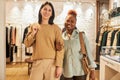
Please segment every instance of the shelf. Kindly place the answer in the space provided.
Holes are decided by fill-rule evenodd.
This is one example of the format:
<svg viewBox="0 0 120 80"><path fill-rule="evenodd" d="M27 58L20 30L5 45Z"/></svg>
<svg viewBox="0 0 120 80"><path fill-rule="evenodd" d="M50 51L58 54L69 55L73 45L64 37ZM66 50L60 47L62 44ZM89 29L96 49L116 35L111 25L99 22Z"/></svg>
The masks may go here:
<svg viewBox="0 0 120 80"><path fill-rule="evenodd" d="M103 56L101 56L100 59L100 80L120 80L120 76L119 78L120 74L120 63L112 60Z"/></svg>

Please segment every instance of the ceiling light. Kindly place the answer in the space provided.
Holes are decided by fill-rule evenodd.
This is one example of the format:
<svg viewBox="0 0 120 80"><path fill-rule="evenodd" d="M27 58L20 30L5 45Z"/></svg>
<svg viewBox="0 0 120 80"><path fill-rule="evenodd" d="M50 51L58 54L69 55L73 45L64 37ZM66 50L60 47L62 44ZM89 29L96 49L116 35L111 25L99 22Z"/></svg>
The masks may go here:
<svg viewBox="0 0 120 80"><path fill-rule="evenodd" d="M27 2L27 0L24 1Z"/></svg>
<svg viewBox="0 0 120 80"><path fill-rule="evenodd" d="M15 3L17 0L14 0Z"/></svg>

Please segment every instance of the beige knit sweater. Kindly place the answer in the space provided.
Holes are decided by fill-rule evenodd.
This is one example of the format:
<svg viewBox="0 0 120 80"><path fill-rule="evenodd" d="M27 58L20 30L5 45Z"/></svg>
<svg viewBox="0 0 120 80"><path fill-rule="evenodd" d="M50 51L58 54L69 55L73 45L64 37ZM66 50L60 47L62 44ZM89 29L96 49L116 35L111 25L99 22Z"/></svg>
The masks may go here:
<svg viewBox="0 0 120 80"><path fill-rule="evenodd" d="M33 46L33 52L32 56L33 60L46 59L55 59L55 65L58 66L62 67L63 62L64 50L63 48L64 44L62 37L61 31L59 27L56 25L55 24L51 25L47 24L43 24L39 25L38 23L33 23L35 24L32 24L28 31L28 33L24 41L24 43L26 46L27 47ZM55 44L56 43L58 43L59 41L62 47L62 50L58 51L56 51ZM37 31L36 35L33 34L32 27L34 26L38 27L38 31Z"/></svg>

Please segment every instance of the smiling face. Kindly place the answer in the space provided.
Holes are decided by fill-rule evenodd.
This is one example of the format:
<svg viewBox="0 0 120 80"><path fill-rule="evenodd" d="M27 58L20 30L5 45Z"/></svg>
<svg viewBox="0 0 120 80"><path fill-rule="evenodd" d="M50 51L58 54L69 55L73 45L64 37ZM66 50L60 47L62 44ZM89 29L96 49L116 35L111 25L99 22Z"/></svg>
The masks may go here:
<svg viewBox="0 0 120 80"><path fill-rule="evenodd" d="M42 20L49 20L49 19L52 15L52 9L50 5L45 5L41 10Z"/></svg>
<svg viewBox="0 0 120 80"><path fill-rule="evenodd" d="M65 27L68 32L72 32L74 29L76 25L76 17L72 15L67 15L65 22Z"/></svg>

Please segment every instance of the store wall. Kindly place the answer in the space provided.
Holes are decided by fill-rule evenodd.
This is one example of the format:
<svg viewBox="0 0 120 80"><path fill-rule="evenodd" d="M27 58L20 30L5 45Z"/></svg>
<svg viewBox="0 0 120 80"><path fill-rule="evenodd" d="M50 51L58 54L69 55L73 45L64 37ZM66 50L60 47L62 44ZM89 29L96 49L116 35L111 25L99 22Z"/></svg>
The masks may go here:
<svg viewBox="0 0 120 80"><path fill-rule="evenodd" d="M6 62L5 57L5 25L4 27L5 19L5 0L0 0L0 9L1 7L0 14L0 80L5 80L5 71L6 73L5 69L6 65L5 67L6 63L5 65Z"/></svg>
<svg viewBox="0 0 120 80"><path fill-rule="evenodd" d="M118 7L120 7L120 0L109 0L110 6L109 4L109 8L110 10L117 6Z"/></svg>
<svg viewBox="0 0 120 80"><path fill-rule="evenodd" d="M59 0L57 1L51 0L52 4L53 3L55 10L56 15L55 22L55 23L59 25L61 29L64 27L64 21L67 14L68 10L72 9L76 10L78 15L77 19L77 23L76 27L81 31L85 31L86 34L88 38L92 50L93 56L96 52L96 47L95 49L96 45L95 41L96 39L96 0L82 0L82 2L77 1L79 0L74 1L70 1L62 0L64 1ZM23 0L15 2L13 1L7 1L6 4L6 24L10 24L8 23L15 24L22 24L22 29L23 31L25 27L29 24L34 23L32 22L37 22L38 11L41 4L42 3L46 1L41 0L43 1L34 2L36 1L31 2L31 1L26 2Z"/></svg>
<svg viewBox="0 0 120 80"><path fill-rule="evenodd" d="M109 13L108 15L109 11L109 0L105 0L107 1L101 1L100 4L100 28L101 26L101 25L105 24L105 22L109 20Z"/></svg>

